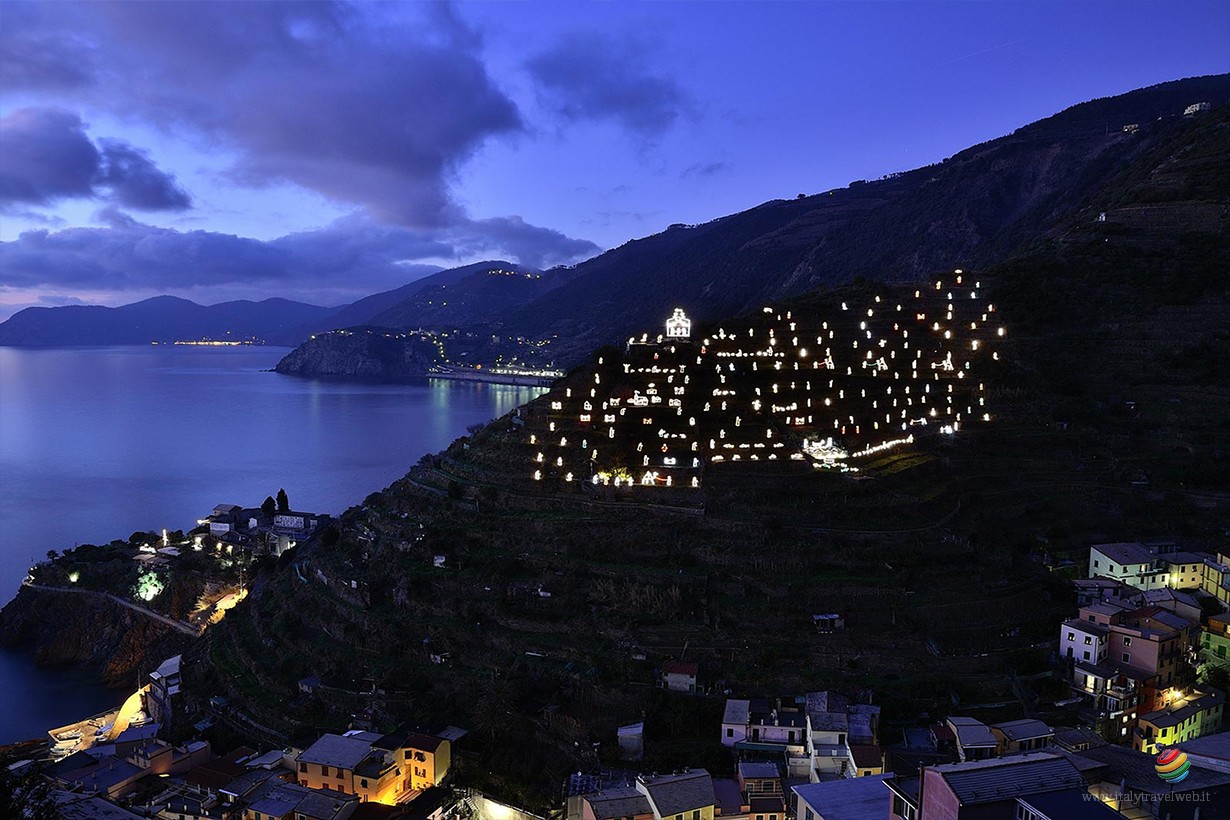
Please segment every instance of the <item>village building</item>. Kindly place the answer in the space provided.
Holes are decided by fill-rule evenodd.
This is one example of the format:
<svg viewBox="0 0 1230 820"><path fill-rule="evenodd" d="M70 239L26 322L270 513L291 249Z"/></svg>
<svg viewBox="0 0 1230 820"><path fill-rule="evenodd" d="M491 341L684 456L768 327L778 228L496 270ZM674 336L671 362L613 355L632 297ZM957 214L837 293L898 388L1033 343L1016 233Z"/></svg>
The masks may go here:
<svg viewBox="0 0 1230 820"><path fill-rule="evenodd" d="M661 669L659 683L660 687L669 691L693 694L698 693L698 665L693 662L676 661L672 660L664 663Z"/></svg>

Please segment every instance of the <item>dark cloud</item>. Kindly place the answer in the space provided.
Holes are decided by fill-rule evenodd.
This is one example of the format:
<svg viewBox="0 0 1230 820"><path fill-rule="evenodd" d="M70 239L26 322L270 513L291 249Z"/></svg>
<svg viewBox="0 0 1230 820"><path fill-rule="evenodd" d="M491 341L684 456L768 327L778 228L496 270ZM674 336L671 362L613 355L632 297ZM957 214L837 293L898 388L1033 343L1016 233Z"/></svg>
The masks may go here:
<svg viewBox="0 0 1230 820"><path fill-rule="evenodd" d="M730 163L720 162L700 163L696 163L689 166L680 174L680 179L686 179L692 177L708 177L727 172L731 169Z"/></svg>
<svg viewBox="0 0 1230 820"><path fill-rule="evenodd" d="M0 120L0 149L4 157L0 170L0 204L19 203L43 205L68 197L88 197L94 195L94 182L101 163L101 154L85 133L84 126L77 114L57 109L27 109L18 110Z"/></svg>
<svg viewBox="0 0 1230 820"><path fill-rule="evenodd" d="M223 9L211 3L89 3L69 6L95 44L94 73L76 89L74 99L174 129L200 134L237 155L234 177L253 184L288 180L337 200L366 206L373 217L412 228L440 228L465 219L448 190L454 173L489 137L518 131L522 125L516 106L494 83L481 59L479 36L460 21L450 7L433 4L356 5L314 2L228 3ZM57 32L57 4L36 7L17 42L4 43L9 55ZM43 73L50 73L55 61L49 56Z"/></svg>
<svg viewBox="0 0 1230 820"><path fill-rule="evenodd" d="M160 170L143 151L123 141L104 139L97 146L91 141L79 116L59 108L22 108L0 119L0 150L4 158L0 168L0 207L27 205L44 206L68 198L110 198L123 205L141 210L183 210L191 206L190 197L176 183L174 177Z"/></svg>
<svg viewBox="0 0 1230 820"><path fill-rule="evenodd" d="M158 169L145 152L119 140L103 139L100 143L103 159L97 183L110 188L116 201L122 205L140 210L183 210L191 207L191 198L176 182L174 177Z"/></svg>
<svg viewBox="0 0 1230 820"><path fill-rule="evenodd" d="M680 116L693 112L694 103L690 95L672 79L650 73L646 45L632 39L619 39L595 33L581 33L573 36L529 60L526 65L548 106L569 121L590 120L611 120L641 136L656 136L668 130Z"/></svg>
<svg viewBox="0 0 1230 820"><path fill-rule="evenodd" d="M266 242L208 231L181 231L142 224L111 205L95 216L108 227L28 231L12 242L0 243L0 262L6 289L104 292L147 291L182 291L205 288L258 288L305 294L325 291L355 297L404 284L430 268L424 263L453 259L459 264L487 255L510 257L527 265L544 266L572 262L598 251L594 244L529 224L516 217L469 222L440 231L406 229L352 216L320 230L293 234Z"/></svg>

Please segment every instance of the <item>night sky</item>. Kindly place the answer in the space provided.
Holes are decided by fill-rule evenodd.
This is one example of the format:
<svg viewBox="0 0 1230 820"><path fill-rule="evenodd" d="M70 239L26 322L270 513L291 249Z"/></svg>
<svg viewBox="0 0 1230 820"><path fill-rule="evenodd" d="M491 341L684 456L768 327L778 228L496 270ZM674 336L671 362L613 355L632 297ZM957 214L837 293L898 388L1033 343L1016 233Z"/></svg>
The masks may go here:
<svg viewBox="0 0 1230 820"><path fill-rule="evenodd" d="M571 263L678 222L699 223L773 199L820 191L926 164L1082 101L1177 78L1230 71L1230 3L1212 2L1019 2L362 3L5 2L0 19L0 318L31 304L124 303L167 292L205 303L275 295L332 305L403 284L432 270L487 258L506 258L537 266Z"/></svg>

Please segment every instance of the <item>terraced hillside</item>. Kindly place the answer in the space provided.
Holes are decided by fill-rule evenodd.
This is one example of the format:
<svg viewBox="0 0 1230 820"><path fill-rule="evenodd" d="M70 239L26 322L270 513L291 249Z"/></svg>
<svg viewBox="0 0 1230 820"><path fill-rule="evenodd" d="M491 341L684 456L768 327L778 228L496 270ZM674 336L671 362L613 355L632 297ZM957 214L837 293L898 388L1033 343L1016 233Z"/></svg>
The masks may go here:
<svg viewBox="0 0 1230 820"><path fill-rule="evenodd" d="M237 713L295 739L343 725L364 710L379 724L444 721L473 728L467 778L531 805L547 805L562 774L610 751L615 725L646 717L648 767L714 764L719 696L667 698L652 687L655 668L671 657L697 661L708 691L758 695L822 689L872 690L891 721L960 703L971 714L1017 716L1047 709L1047 686L1021 686L1018 677L1044 669L1055 622L1070 613L1063 568L1092 540L1181 537L1224 550L1230 497L1230 338L1228 189L1220 170L1230 166L1230 115L1223 111L1177 129L1148 156L1113 177L1090 207L1004 265L976 273L1007 327L1001 371L986 386L992 424L875 456L857 478L789 462L731 461L707 466L698 489L534 482L526 428L509 416L414 466L407 476L344 515L339 526L261 575L250 597L188 654L186 687L200 705L213 694L229 693ZM816 316L890 292L852 284L775 306ZM1111 215L1141 206L1204 212L1202 220L1121 220ZM845 630L821 635L812 615L842 613ZM311 697L299 694L295 681L314 673L330 684ZM557 391L592 380L592 366L572 372ZM525 413L549 413L555 391Z"/></svg>

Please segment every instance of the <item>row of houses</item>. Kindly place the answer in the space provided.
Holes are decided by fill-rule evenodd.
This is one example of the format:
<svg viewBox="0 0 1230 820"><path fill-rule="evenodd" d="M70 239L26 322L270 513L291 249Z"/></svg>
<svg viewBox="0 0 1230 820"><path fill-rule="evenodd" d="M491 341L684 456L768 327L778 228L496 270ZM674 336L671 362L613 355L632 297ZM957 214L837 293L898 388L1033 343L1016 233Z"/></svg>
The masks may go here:
<svg viewBox="0 0 1230 820"><path fill-rule="evenodd" d="M1170 542L1099 544L1090 548L1089 579L1075 581L1079 609L1076 617L1063 621L1059 630L1059 656L1074 696L1089 708L1089 721L1107 739L1153 755L1161 748L1220 731L1224 721L1224 693L1196 682L1202 654L1208 663L1226 663L1228 622L1215 616L1205 619L1199 597L1225 604L1230 598L1230 569L1221 555L1182 550Z"/></svg>
<svg viewBox="0 0 1230 820"><path fill-rule="evenodd" d="M566 820L841 820L1115 820L1153 818L1201 820L1230 816L1230 733L1222 733L1186 743L1188 775L1177 782L1157 776L1152 756L1078 731L1053 732L1035 720L981 727L1006 752L1001 756L983 756L974 721L950 718L945 724L965 742L964 760L924 765L904 772L798 783L782 777L777 765L743 761L736 766L734 779L719 779L702 769L635 775L623 780L579 775L568 778Z"/></svg>

